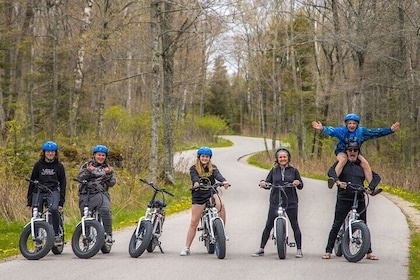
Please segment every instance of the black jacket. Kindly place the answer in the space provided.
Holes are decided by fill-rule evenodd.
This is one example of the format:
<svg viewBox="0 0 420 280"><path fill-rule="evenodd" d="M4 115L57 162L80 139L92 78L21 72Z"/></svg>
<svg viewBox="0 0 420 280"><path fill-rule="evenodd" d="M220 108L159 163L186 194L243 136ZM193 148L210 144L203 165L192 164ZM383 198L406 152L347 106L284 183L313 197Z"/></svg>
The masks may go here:
<svg viewBox="0 0 420 280"><path fill-rule="evenodd" d="M336 173L335 168L338 163L338 161L333 164L330 168L328 172L328 176L334 178L335 181L339 180L346 183L350 182L355 184L364 185L365 177L363 169L360 165L360 161L357 160L356 162L347 161L339 177ZM352 190L348 188L346 189L341 188L337 187L337 199L344 200L353 200L354 194ZM370 182L369 188L373 191L379 183L381 179L377 173L373 172L373 178L371 184ZM365 198L363 194L359 193L359 199Z"/></svg>
<svg viewBox="0 0 420 280"><path fill-rule="evenodd" d="M282 173L282 167L278 166L272 168L267 176L265 181L270 183L274 185L283 185L287 183L291 183L295 180L300 181L300 185L295 188L289 188L285 188L285 193L286 194L282 193L283 203L283 207L287 207L288 209L297 208L298 206L298 196L296 190L296 188L301 189L303 188L303 182L300 175L299 171L294 167L290 165L284 168L284 173ZM279 202L279 189L275 188L272 188L270 194L270 207L277 207Z"/></svg>
<svg viewBox="0 0 420 280"><path fill-rule="evenodd" d="M52 190L59 189L60 193L60 197L59 206L63 206L65 201L66 189L66 177L65 170L63 164L56 159L52 162L47 162L43 159L41 159L37 162L36 162L33 168L31 176L31 180L37 180L43 185L48 186ZM32 200L33 192L36 191L33 184L31 182L28 187L27 200L27 205L30 206L32 205Z"/></svg>

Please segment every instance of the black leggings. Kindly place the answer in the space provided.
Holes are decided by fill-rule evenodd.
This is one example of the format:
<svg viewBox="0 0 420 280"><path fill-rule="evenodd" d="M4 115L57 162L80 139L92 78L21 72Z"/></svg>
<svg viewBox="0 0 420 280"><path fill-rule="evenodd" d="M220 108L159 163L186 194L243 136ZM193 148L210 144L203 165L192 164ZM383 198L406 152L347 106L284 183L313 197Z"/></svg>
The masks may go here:
<svg viewBox="0 0 420 280"><path fill-rule="evenodd" d="M292 228L294 233L295 242L296 242L297 249L301 249L302 241L301 233L298 221L298 208L296 207L297 208L287 209L286 212L288 217ZM264 248L270 236L271 230L273 229L274 223L275 218L279 215L277 214L278 210L277 206L274 207L270 206L265 227L262 236L261 241L260 248Z"/></svg>

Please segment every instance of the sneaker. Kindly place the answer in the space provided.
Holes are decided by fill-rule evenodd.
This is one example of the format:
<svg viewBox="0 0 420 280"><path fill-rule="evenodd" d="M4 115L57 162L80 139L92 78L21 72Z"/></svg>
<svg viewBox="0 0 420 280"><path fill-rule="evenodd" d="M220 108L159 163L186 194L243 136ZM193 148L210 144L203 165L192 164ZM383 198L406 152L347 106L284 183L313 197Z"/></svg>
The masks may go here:
<svg viewBox="0 0 420 280"><path fill-rule="evenodd" d="M251 255L254 257L257 257L264 256L264 250L260 249Z"/></svg>
<svg viewBox="0 0 420 280"><path fill-rule="evenodd" d="M107 235L106 241L105 241L107 245L114 245L112 244L116 241L112 238L112 235Z"/></svg>
<svg viewBox="0 0 420 280"><path fill-rule="evenodd" d="M297 258L303 258L303 254L301 249L297 249L297 252L295 256Z"/></svg>
<svg viewBox="0 0 420 280"><path fill-rule="evenodd" d="M59 235L56 235L54 241L54 246L59 246L63 244L62 239Z"/></svg>
<svg viewBox="0 0 420 280"><path fill-rule="evenodd" d="M335 181L333 180L335 179L331 177L329 178L328 179L328 188L331 189L332 189L332 186L333 188Z"/></svg>
<svg viewBox="0 0 420 280"><path fill-rule="evenodd" d="M185 256L190 255L190 249L185 247L180 253L180 256Z"/></svg>

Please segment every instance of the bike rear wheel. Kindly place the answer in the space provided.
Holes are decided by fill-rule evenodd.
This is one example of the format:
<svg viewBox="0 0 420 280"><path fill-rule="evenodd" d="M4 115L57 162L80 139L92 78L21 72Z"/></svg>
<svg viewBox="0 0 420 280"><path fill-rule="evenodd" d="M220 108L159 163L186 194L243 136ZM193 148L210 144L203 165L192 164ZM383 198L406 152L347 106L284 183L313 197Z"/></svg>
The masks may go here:
<svg viewBox="0 0 420 280"><path fill-rule="evenodd" d="M161 233L160 230L162 226L161 221L158 217L156 220L155 218L155 224L154 222L153 228L156 229L149 244L147 248L147 251L150 253L154 251L156 247L159 243L159 237Z"/></svg>
<svg viewBox="0 0 420 280"><path fill-rule="evenodd" d="M72 239L72 249L76 256L83 259L87 259L92 257L98 253L101 248L104 244L105 239L105 235L103 226L96 220L87 220L83 223L85 223L86 236L83 236L82 231L82 223L78 224L73 234Z"/></svg>
<svg viewBox="0 0 420 280"><path fill-rule="evenodd" d="M349 234L350 227L346 230L343 236L342 245L342 249L344 257L350 262L357 262L361 260L367 253L369 249L370 245L370 232L367 226L364 222L356 222L352 224L352 232L350 239Z"/></svg>
<svg viewBox="0 0 420 280"><path fill-rule="evenodd" d="M216 256L220 259L224 259L226 255L226 240L225 233L222 221L221 219L215 219L213 223L213 227L215 236L215 252Z"/></svg>
<svg viewBox="0 0 420 280"><path fill-rule="evenodd" d="M278 255L279 259L285 259L287 250L286 228L286 223L284 219L280 218L278 218L275 223L276 231L276 236L275 236Z"/></svg>
<svg viewBox="0 0 420 280"><path fill-rule="evenodd" d="M153 227L152 223L148 220L147 221L143 221L141 222L138 234L136 234L136 230L135 229L133 233L129 243L129 252L130 256L136 258L142 255L143 253L149 245L152 239L153 231Z"/></svg>
<svg viewBox="0 0 420 280"><path fill-rule="evenodd" d="M335 254L337 257L341 257L343 255L342 250L342 240L344 232L344 229L342 228L340 228L340 230L338 234L337 235L334 245L334 250Z"/></svg>
<svg viewBox="0 0 420 280"><path fill-rule="evenodd" d="M32 236L31 229L31 224L26 225L23 231L20 236L19 244L19 248L21 253L26 259L31 260L37 260L42 258L47 255L52 248L54 244L54 231L51 225L44 221L34 221L34 236Z"/></svg>
<svg viewBox="0 0 420 280"><path fill-rule="evenodd" d="M52 250L53 254L58 255L62 253L64 248L65 242L64 225L63 213L60 210L59 229L59 234L61 241L61 245L55 246L53 246Z"/></svg>

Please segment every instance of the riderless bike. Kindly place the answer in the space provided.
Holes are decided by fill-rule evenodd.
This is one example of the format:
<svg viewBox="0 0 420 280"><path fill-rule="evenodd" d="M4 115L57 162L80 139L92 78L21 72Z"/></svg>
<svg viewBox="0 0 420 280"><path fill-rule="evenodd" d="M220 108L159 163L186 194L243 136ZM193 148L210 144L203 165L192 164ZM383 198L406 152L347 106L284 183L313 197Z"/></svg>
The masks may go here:
<svg viewBox="0 0 420 280"><path fill-rule="evenodd" d="M165 209L166 205L165 193L171 196L175 196L166 190L158 187L152 182L149 182L141 178L140 181L152 187L154 191L152 197L149 202L144 216L139 219L137 226L132 235L129 244L129 252L130 256L136 258L142 255L144 251L153 252L157 245L162 253L164 253L159 239L162 235L164 220L165 222ZM157 199L156 196L161 192L162 199Z"/></svg>

